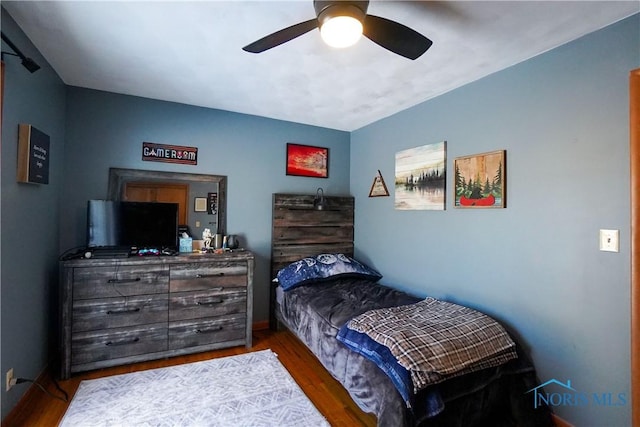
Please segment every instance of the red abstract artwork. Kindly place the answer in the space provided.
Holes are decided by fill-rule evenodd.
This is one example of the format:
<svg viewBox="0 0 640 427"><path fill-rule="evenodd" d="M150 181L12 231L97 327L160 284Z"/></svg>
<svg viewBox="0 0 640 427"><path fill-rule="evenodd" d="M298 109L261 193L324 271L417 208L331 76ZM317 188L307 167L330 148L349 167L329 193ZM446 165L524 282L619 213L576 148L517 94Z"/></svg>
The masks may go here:
<svg viewBox="0 0 640 427"><path fill-rule="evenodd" d="M286 174L290 175L323 178L328 178L328 148L288 143L287 146L286 169Z"/></svg>

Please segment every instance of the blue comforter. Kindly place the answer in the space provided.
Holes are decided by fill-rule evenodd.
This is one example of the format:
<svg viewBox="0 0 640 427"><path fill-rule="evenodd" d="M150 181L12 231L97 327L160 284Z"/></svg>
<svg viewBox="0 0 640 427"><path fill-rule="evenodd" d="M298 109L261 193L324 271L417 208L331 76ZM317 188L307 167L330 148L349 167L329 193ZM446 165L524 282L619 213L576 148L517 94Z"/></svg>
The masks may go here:
<svg viewBox="0 0 640 427"><path fill-rule="evenodd" d="M387 347L374 341L367 335L348 328L346 323L340 329L336 338L350 349L362 355L374 363L387 375L398 391L410 410L415 406L414 399L413 385L410 373L407 369L400 365L395 357ZM426 418L435 416L444 410L444 403L436 387L431 387L429 390L421 394L421 418Z"/></svg>
<svg viewBox="0 0 640 427"><path fill-rule="evenodd" d="M352 318L373 309L411 304L421 299L368 280L345 278L301 286L284 293L276 308L276 317L310 349L329 372L344 386L354 401L362 410L376 415L379 426L469 426L477 425L537 427L553 425L547 408L534 408L525 392L538 385L533 367L524 355L504 365L461 376L427 388L412 396L407 374L387 360L380 368L374 362L350 349L336 338L340 329ZM348 339L358 346L358 338L351 334ZM486 415L499 416L499 420L488 420Z"/></svg>

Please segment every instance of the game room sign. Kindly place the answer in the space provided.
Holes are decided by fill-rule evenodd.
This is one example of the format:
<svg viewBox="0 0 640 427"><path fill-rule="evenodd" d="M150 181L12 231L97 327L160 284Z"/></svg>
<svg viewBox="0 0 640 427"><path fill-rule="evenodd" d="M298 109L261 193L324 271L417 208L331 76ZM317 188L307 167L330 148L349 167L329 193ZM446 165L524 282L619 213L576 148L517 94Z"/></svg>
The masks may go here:
<svg viewBox="0 0 640 427"><path fill-rule="evenodd" d="M197 153L198 149L195 147L159 144L148 142L143 142L142 153L142 161L152 161L196 165L197 165Z"/></svg>

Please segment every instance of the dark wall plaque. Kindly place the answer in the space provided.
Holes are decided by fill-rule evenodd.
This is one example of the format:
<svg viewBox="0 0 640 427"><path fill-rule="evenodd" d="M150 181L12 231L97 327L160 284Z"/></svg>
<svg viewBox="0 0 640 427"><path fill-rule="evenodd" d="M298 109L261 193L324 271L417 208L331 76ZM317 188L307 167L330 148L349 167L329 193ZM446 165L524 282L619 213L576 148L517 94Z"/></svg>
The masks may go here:
<svg viewBox="0 0 640 427"><path fill-rule="evenodd" d="M20 182L47 184L49 183L49 173L50 139L48 135L28 124L19 124L18 156L17 179Z"/></svg>

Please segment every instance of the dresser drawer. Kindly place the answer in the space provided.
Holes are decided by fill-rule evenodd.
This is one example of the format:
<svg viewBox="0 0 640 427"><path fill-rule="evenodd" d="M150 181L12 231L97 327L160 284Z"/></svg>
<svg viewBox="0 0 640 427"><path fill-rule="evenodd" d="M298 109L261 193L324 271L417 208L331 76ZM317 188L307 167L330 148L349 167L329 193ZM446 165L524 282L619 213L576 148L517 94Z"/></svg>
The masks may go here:
<svg viewBox="0 0 640 427"><path fill-rule="evenodd" d="M172 265L170 271L170 292L177 292L201 290L213 289L221 287L247 287L247 275L248 267L246 262L216 262L214 263L187 263L179 265Z"/></svg>
<svg viewBox="0 0 640 427"><path fill-rule="evenodd" d="M246 318L244 314L238 314L213 318L201 319L198 321L184 321L170 322L169 327L169 349L172 350L218 343L229 341L242 340L246 338Z"/></svg>
<svg viewBox="0 0 640 427"><path fill-rule="evenodd" d="M133 266L118 266L83 268L73 268L73 300L100 298L162 293L168 292L169 284L169 272L168 267L161 265L137 265Z"/></svg>
<svg viewBox="0 0 640 427"><path fill-rule="evenodd" d="M245 313L247 308L247 293L245 288L221 288L220 291L213 293L206 291L183 292L171 293L169 305L169 321L191 319L225 315L237 313Z"/></svg>
<svg viewBox="0 0 640 427"><path fill-rule="evenodd" d="M167 323L146 325L140 327L133 327L112 329L105 331L93 331L73 333L71 342L73 355L72 365L79 365L106 360L143 354L165 351L167 350Z"/></svg>
<svg viewBox="0 0 640 427"><path fill-rule="evenodd" d="M168 298L167 294L147 295L124 298L109 298L74 301L72 312L72 331L77 332L147 324L163 322L167 322Z"/></svg>

